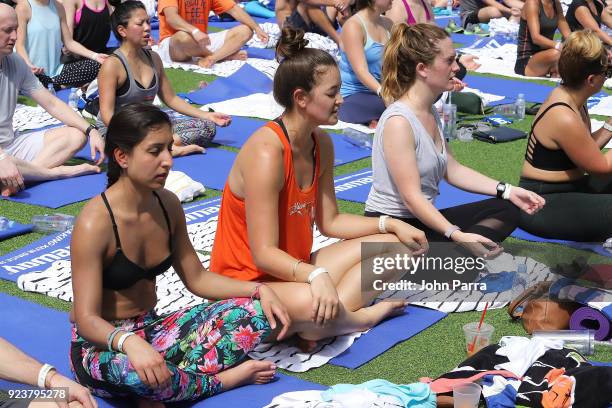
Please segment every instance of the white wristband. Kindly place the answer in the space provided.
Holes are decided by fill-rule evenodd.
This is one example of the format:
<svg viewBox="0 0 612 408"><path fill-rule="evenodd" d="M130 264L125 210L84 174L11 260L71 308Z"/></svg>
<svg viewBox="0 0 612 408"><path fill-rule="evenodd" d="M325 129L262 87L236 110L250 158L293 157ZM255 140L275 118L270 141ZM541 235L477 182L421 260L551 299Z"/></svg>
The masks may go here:
<svg viewBox="0 0 612 408"><path fill-rule="evenodd" d="M1 152L3 153L0 153L0 161L6 159L8 156L9 155L5 152Z"/></svg>
<svg viewBox="0 0 612 408"><path fill-rule="evenodd" d="M506 184L506 188L503 193L502 198L505 200L509 200L510 198L510 194L512 187L510 184Z"/></svg>
<svg viewBox="0 0 612 408"><path fill-rule="evenodd" d="M383 215L379 217L378 228L380 233L382 234L386 234L387 233L386 224L386 220L390 217L387 215Z"/></svg>
<svg viewBox="0 0 612 408"><path fill-rule="evenodd" d="M606 122L604 122L603 127L606 130L612 132L612 125ZM0 161L3 158L1 153L0 156Z"/></svg>
<svg viewBox="0 0 612 408"><path fill-rule="evenodd" d="M320 275L324 273L328 273L328 271L323 267L318 267L315 269L309 274L308 279L308 283L311 284L314 279Z"/></svg>
<svg viewBox="0 0 612 408"><path fill-rule="evenodd" d="M52 365L48 364L44 364L41 368L38 374L37 383L38 387L41 388L45 388L46 377L50 371L51 370L55 368Z"/></svg>
<svg viewBox="0 0 612 408"><path fill-rule="evenodd" d="M192 36L195 36L195 34L201 31L199 28L196 28L192 30L191 33Z"/></svg>
<svg viewBox="0 0 612 408"><path fill-rule="evenodd" d="M126 332L120 337L118 343L117 348L119 352L124 353L123 346L124 343L126 339L135 334L132 332Z"/></svg>
<svg viewBox="0 0 612 408"><path fill-rule="evenodd" d="M91 59L93 60L97 60L97 59L99 55L98 53L94 52L93 54L92 52Z"/></svg>

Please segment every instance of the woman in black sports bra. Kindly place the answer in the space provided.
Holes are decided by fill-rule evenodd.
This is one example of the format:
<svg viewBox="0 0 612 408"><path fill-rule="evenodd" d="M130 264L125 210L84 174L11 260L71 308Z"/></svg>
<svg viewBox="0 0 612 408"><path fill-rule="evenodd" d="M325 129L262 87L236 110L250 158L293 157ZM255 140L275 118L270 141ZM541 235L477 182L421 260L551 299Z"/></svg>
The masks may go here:
<svg viewBox="0 0 612 408"><path fill-rule="evenodd" d="M612 151L603 154L601 150L612 138L612 119L608 119L603 128L595 132L591 132L589 115L586 106L587 99L598 92L612 72L605 47L594 32L587 30L571 33L562 50L558 68L563 83L553 90L536 116L530 133L519 185L543 196L548 201L541 211L530 217L521 217L520 227L535 235L546 238L588 242L602 242L612 235Z"/></svg>
<svg viewBox="0 0 612 408"><path fill-rule="evenodd" d="M200 399L247 383L266 383L274 377L275 366L270 362L248 361L241 363L252 349L267 338L283 338L290 321L285 308L267 285L235 280L205 270L188 238L184 213L177 197L163 188L172 164L171 148L173 144L171 122L167 115L151 104L127 105L113 117L108 128L106 150L109 160L107 190L84 207L74 228L71 248L74 306L70 316L73 325L71 351L71 362L77 380L99 396L135 398L138 406L163 406L163 402ZM185 308L159 317L156 312L156 277L166 272L172 266L189 291L205 299L226 299Z"/></svg>

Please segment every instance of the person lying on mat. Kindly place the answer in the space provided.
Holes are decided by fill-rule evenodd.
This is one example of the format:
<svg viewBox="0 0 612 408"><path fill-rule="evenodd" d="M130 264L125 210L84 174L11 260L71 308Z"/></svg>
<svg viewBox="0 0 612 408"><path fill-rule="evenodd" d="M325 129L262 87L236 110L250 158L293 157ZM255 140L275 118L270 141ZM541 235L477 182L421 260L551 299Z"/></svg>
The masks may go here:
<svg viewBox="0 0 612 408"><path fill-rule="evenodd" d="M336 32L350 16L351 10L351 5L354 4L354 0L302 0L294 3L291 13L283 22L282 26L286 24L295 29L302 30L322 35L328 37L338 44L340 49L344 48L341 36Z"/></svg>
<svg viewBox="0 0 612 408"><path fill-rule="evenodd" d="M231 279L205 270L189 240L184 213L177 196L163 188L172 164L172 124L166 113L149 104L131 104L114 115L107 131L108 189L85 205L76 222L71 243L71 259L74 300L70 318L72 324L71 362L77 382L89 387L95 395L135 398L140 406L161 406L161 402L196 400L245 384L269 382L275 375L275 367L271 362L243 361L252 349L266 339L283 338L290 323L286 310L271 288L261 284ZM189 291L202 298L217 300L159 315L156 311L156 277L167 271L172 266Z"/></svg>
<svg viewBox="0 0 612 408"><path fill-rule="evenodd" d="M88 389L67 378L50 365L40 363L20 350L8 341L0 337L0 378L7 381L25 384L44 389L56 389L61 388L66 391L66 396L61 400L69 402L71 407L76 406L87 408L97 408L97 403L90 393ZM8 401L0 401L0 406L8 408L44 407L61 406L48 401L44 402L31 399L13 399Z"/></svg>
<svg viewBox="0 0 612 408"><path fill-rule="evenodd" d="M514 70L516 74L534 77L551 75L549 76L558 77L557 65L563 43L552 39L558 28L564 38L568 37L570 31L559 0L526 0L521 15L517 43L517 58Z"/></svg>
<svg viewBox="0 0 612 408"><path fill-rule="evenodd" d="M559 72L562 80L561 85L554 89L540 108L531 128L519 186L542 194L547 203L543 210L531 217L521 217L519 227L535 235L546 238L590 242L602 242L612 235L612 149L603 155L601 149L612 139L612 118L606 121L603 128L592 133L586 101L589 97L599 92L605 80L612 75L612 71L605 46L592 30L572 32L564 44L559 62Z"/></svg>
<svg viewBox="0 0 612 408"><path fill-rule="evenodd" d="M565 17L571 31L576 31L586 29L593 30L602 41L608 46L612 46L612 37L605 31L601 29L602 22L608 28L612 27L612 16L606 8L604 2L600 0L573 0L569 6Z"/></svg>
<svg viewBox="0 0 612 408"><path fill-rule="evenodd" d="M385 50L383 65L382 95L390 104L379 121L374 138L372 151L373 181L365 206L365 215L372 217L389 216L406 222L424 231L428 240L438 242L452 240L477 255L494 256L502 250L499 245L518 225L519 208L531 214L539 210L545 201L535 193L494 180L459 163L453 156L448 145L443 139L440 119L433 105L439 94L454 87L454 76L458 69L454 48L448 33L435 25L427 24L407 25L402 23L394 26ZM438 211L434 204L442 179L462 190L499 197Z"/></svg>
<svg viewBox="0 0 612 408"><path fill-rule="evenodd" d="M345 102L339 108L338 117L342 121L369 125L373 123L373 127L386 107L380 96L381 65L384 46L389 37L389 33L393 22L382 14L389 10L391 5L391 0L356 0L355 7L356 13L348 19L343 28L341 35L344 47L339 66L342 84L340 92Z"/></svg>
<svg viewBox="0 0 612 408"><path fill-rule="evenodd" d="M159 52L163 62L168 65L174 62L190 62L195 57L201 67L208 68L218 61L229 60L247 60L247 51L240 50L251 38L254 33L261 42L265 43L269 40L268 36L250 16L232 0L209 0L197 1L175 0L160 0L158 4L158 11L160 23L160 35ZM230 29L212 33L208 33L208 17L211 10L216 14L226 13L242 24Z"/></svg>
<svg viewBox="0 0 612 408"><path fill-rule="evenodd" d="M303 32L284 26L277 49L277 58L280 62L274 78L273 91L275 100L286 109L279 118L266 124L250 137L239 153L233 165L224 188L216 234L211 256L211 270L227 276L249 281L264 281L272 288L287 307L292 320L289 334L296 333L310 345L316 340L366 329L393 313L401 313L406 305L403 301L383 302L367 307L374 298L361 294L361 242L403 242L416 252L426 250L427 243L421 231L397 220L377 220L338 212L333 183L333 147L330 137L318 128L322 125L334 125L337 121L337 113L342 100L340 93L340 75L335 60L325 51L307 47ZM325 236L344 239L312 253L313 222Z"/></svg>
<svg viewBox="0 0 612 408"><path fill-rule="evenodd" d="M23 190L25 183L39 181L71 177L100 171L98 166L104 158L104 142L97 130L59 99L47 91L34 75L23 59L13 49L16 41L18 21L15 11L10 5L0 3L0 93L1 97L0 110L0 192L4 197ZM44 109L66 126L26 133L13 130L13 118L17 103L18 94L29 96ZM72 166L62 165L86 144L88 136L90 144L92 161L100 153L95 165L85 163Z"/></svg>
<svg viewBox="0 0 612 408"><path fill-rule="evenodd" d="M114 113L129 103L142 102L152 103L157 94L169 108L191 117L175 121L173 155L178 156L205 151L204 146L212 141L216 133L215 125L226 126L230 123L230 116L221 113L202 111L176 95L169 80L165 74L162 62L158 54L148 48L150 33L149 19L144 6L140 1L128 0L117 7L111 17L113 31L120 42L120 46L102 66L98 79L100 109L97 124L104 132Z"/></svg>

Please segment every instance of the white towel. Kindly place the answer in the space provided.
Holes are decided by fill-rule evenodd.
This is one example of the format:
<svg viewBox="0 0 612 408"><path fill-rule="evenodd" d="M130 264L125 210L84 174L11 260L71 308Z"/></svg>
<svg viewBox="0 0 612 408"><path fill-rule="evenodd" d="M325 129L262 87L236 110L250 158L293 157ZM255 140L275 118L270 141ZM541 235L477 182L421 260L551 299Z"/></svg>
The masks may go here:
<svg viewBox="0 0 612 408"><path fill-rule="evenodd" d="M195 181L183 172L177 171L170 171L165 184L165 188L171 191L178 197L181 202L187 202L191 201L196 197L204 194L206 191L205 187L200 183Z"/></svg>
<svg viewBox="0 0 612 408"><path fill-rule="evenodd" d="M38 106L34 107L18 104L16 107L13 117L13 131L23 131L39 129L51 125L60 125L61 122L53 117L46 111L42 107Z"/></svg>
<svg viewBox="0 0 612 408"><path fill-rule="evenodd" d="M589 114L595 115L612 116L612 96L608 96L600 99L598 103L595 106L589 107Z"/></svg>

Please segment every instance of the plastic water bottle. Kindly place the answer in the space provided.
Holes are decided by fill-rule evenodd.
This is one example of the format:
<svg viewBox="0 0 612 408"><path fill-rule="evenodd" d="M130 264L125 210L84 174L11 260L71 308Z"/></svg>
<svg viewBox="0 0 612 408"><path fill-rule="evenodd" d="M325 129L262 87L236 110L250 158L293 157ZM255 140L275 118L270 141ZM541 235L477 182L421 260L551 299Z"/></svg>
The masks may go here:
<svg viewBox="0 0 612 408"><path fill-rule="evenodd" d="M6 217L0 216L0 231L9 229L13 227L14 225L14 221L7 219Z"/></svg>
<svg viewBox="0 0 612 408"><path fill-rule="evenodd" d="M447 4L446 9L450 16L452 14L453 8L453 0L447 0Z"/></svg>
<svg viewBox="0 0 612 408"><path fill-rule="evenodd" d="M516 107L516 103L512 104L504 104L496 105L493 109L494 114L499 115L501 115L509 119L514 119L516 115L517 111ZM524 111L524 102L523 104L523 113ZM518 98L517 101L518 103Z"/></svg>
<svg viewBox="0 0 612 408"><path fill-rule="evenodd" d="M48 91L53 95L55 96L56 94L53 83L49 83L47 86Z"/></svg>
<svg viewBox="0 0 612 408"><path fill-rule="evenodd" d="M521 120L525 118L525 98L523 93L519 93L517 98L515 102L515 117L519 120Z"/></svg>
<svg viewBox="0 0 612 408"><path fill-rule="evenodd" d="M71 109L75 111L79 110L78 109L78 105L79 97L77 93L76 88L71 88L70 94L69 95L68 104Z"/></svg>
<svg viewBox="0 0 612 408"><path fill-rule="evenodd" d="M345 139L350 143L356 146L364 148L371 149L372 147L372 143L373 137L369 134L350 128L346 128L343 132Z"/></svg>
<svg viewBox="0 0 612 408"><path fill-rule="evenodd" d="M73 226L75 218L74 216L63 214L51 214L39 215L34 215L32 218L32 223L34 226L34 232L44 233L61 232L65 231L69 229Z"/></svg>
<svg viewBox="0 0 612 408"><path fill-rule="evenodd" d="M443 105L442 114L443 134L446 141L450 141L456 139L457 129L457 105L447 103Z"/></svg>
<svg viewBox="0 0 612 408"><path fill-rule="evenodd" d="M527 288L529 279L527 271L527 264L519 264L515 275L513 280L512 291L512 295L513 299L514 299L524 292Z"/></svg>

